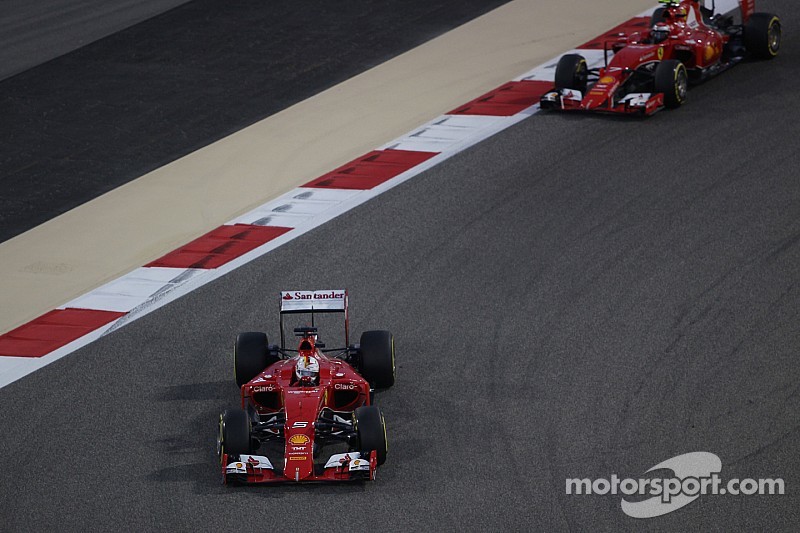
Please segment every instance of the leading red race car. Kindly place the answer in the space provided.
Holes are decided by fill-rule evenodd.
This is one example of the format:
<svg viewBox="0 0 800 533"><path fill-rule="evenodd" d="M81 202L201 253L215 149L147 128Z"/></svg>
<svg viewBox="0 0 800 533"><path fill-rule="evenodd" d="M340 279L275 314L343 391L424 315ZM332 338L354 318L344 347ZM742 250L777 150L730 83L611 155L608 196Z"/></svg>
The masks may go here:
<svg viewBox="0 0 800 533"><path fill-rule="evenodd" d="M685 102L689 84L703 81L735 65L747 56L770 59L778 55L781 39L781 23L776 15L755 12L755 0L739 0L739 11L723 15L714 13L714 7L707 8L697 0L659 0L664 6L653 12L649 31L621 35L604 45L605 67L588 70L585 58L577 53L561 56L556 68L554 89L543 96L540 102L542 109L579 110L618 113L652 114L663 108L677 108ZM613 52L613 58L608 62L608 52Z"/></svg>
<svg viewBox="0 0 800 533"><path fill-rule="evenodd" d="M348 295L345 290L285 291L281 293L280 317L281 346L269 345L265 333L249 332L239 334L234 349L235 380L241 391L241 408L226 410L220 417L217 448L224 482L255 483L374 480L377 469L386 459L388 449L384 419L380 409L372 403L374 390L391 387L395 380L394 339L389 331L367 331L362 334L358 345L349 345ZM318 324L335 315L344 316L343 347L328 349L318 335ZM297 350L286 348L286 323L305 324L292 328L299 341Z"/></svg>

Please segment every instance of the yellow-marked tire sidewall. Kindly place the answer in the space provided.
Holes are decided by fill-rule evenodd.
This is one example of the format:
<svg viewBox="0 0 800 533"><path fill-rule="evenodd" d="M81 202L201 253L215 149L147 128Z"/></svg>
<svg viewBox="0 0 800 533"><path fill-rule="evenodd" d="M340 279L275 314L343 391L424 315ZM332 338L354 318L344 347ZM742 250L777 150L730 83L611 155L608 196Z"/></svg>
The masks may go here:
<svg viewBox="0 0 800 533"><path fill-rule="evenodd" d="M674 88L676 100L680 102L681 104L685 102L686 98L686 95L680 95L679 79L681 71L688 81L688 74L684 65L681 62L674 71Z"/></svg>
<svg viewBox="0 0 800 533"><path fill-rule="evenodd" d="M780 20L778 16L773 16L769 23L767 27L768 28L767 33L769 35L772 28L776 25L780 28ZM778 56L778 50L773 50L769 41L768 40L767 46L768 52L772 58Z"/></svg>
<svg viewBox="0 0 800 533"><path fill-rule="evenodd" d="M388 456L388 438L386 430L385 420L382 411L381 413L381 423L384 435L385 452Z"/></svg>
<svg viewBox="0 0 800 533"><path fill-rule="evenodd" d="M234 383L238 383L236 368L237 367L236 362L237 356L236 343L234 343L233 356L234 354L233 361L234 381Z"/></svg>
<svg viewBox="0 0 800 533"><path fill-rule="evenodd" d="M224 415L220 414L219 426L218 441L218 454L221 466L223 462L224 450L224 421L223 416Z"/></svg>

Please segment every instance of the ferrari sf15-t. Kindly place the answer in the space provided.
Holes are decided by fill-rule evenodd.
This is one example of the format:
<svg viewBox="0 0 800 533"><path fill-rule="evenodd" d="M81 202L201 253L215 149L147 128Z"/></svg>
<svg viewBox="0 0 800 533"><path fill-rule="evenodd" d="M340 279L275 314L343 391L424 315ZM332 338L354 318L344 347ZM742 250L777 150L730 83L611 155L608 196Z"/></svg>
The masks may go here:
<svg viewBox="0 0 800 533"><path fill-rule="evenodd" d="M650 115L664 108L677 108L685 102L689 85L701 82L726 70L747 57L769 59L778 56L781 40L781 21L776 15L755 12L755 0L740 0L738 11L724 14L714 13L713 0L710 9L696 0L660 1L663 5L652 14L649 31L620 35L604 44L605 65L597 69L589 69L585 58L579 54L567 54L561 57L556 67L554 88L540 98L541 109L573 110L613 113L628 113Z"/></svg>
<svg viewBox="0 0 800 533"><path fill-rule="evenodd" d="M395 380L394 340L391 332L379 330L363 332L359 344L349 345L348 295L345 290L285 291L281 293L280 313L281 345L269 345L266 334L259 332L246 332L238 335L234 349L235 380L241 391L241 408L227 409L220 417L217 447L224 483L264 483L374 480L378 467L385 462L388 450L384 417L379 408L373 404L373 390L391 387ZM320 324L336 316L344 317L343 346L328 349L320 336ZM299 324L292 330L298 341L296 349L286 348L286 327Z"/></svg>

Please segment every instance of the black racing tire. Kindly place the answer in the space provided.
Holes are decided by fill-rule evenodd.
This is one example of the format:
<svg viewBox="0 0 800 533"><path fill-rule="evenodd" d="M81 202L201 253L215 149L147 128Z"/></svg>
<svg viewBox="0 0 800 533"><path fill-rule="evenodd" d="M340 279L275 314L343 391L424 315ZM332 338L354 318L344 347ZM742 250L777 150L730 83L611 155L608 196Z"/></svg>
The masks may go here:
<svg viewBox="0 0 800 533"><path fill-rule="evenodd" d="M234 347L234 367L235 381L239 387L247 383L254 378L266 368L279 360L275 354L270 353L268 349L268 342L266 334L259 332L243 332L238 335Z"/></svg>
<svg viewBox="0 0 800 533"><path fill-rule="evenodd" d="M359 360L358 368L359 372L370 384L373 388L382 389L389 388L394 384L396 372L393 335L388 331L376 330L363 332L360 339Z"/></svg>
<svg viewBox="0 0 800 533"><path fill-rule="evenodd" d="M220 416L219 431L217 442L217 451L221 461L224 453L232 456L251 453L252 446L251 431L251 421L248 413L241 409L236 408L227 410Z"/></svg>
<svg viewBox="0 0 800 533"><path fill-rule="evenodd" d="M653 13L651 17L649 29L654 27L656 23L665 21L664 13L667 9L662 7L656 9Z"/></svg>
<svg viewBox="0 0 800 533"><path fill-rule="evenodd" d="M357 408L354 412L355 426L358 442L358 447L363 457L368 458L372 450L377 451L377 463L379 466L385 463L388 451L388 447L384 417L380 409L376 406L370 405Z"/></svg>
<svg viewBox="0 0 800 533"><path fill-rule="evenodd" d="M775 15L767 13L754 13L748 20L744 27L744 35L745 48L752 56L761 59L772 59L777 56L780 48L782 31L779 17Z"/></svg>
<svg viewBox="0 0 800 533"><path fill-rule="evenodd" d="M664 60L659 63L655 71L654 78L654 91L657 93L663 93L665 107L672 109L680 107L686 101L688 92L688 73L684 64L677 60Z"/></svg>
<svg viewBox="0 0 800 533"><path fill-rule="evenodd" d="M555 86L557 90L566 89L579 90L582 94L586 92L588 80L588 67L585 58L579 54L565 54L560 58L556 68L555 79Z"/></svg>

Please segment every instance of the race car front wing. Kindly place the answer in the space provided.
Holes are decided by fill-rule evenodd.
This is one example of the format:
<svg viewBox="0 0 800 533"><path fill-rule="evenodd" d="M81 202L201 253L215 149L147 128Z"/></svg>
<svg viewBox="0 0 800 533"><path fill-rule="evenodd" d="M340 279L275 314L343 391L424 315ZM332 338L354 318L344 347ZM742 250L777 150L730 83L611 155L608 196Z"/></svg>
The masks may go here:
<svg viewBox="0 0 800 533"><path fill-rule="evenodd" d="M626 95L613 105L604 105L590 108L583 105L583 95L580 91L571 89L555 89L541 96L540 105L541 109L551 109L569 111L582 111L606 113L629 114L651 115L664 108L664 95L660 93L631 93Z"/></svg>
<svg viewBox="0 0 800 533"><path fill-rule="evenodd" d="M266 456L255 455L232 455L224 454L222 458L222 475L224 484L234 483L247 484L297 482L317 482L356 481L375 480L377 468L377 452L372 450L367 458L358 452L341 453L332 455L324 465L316 468L308 477L300 478L298 474L293 477L291 473L275 467Z"/></svg>

